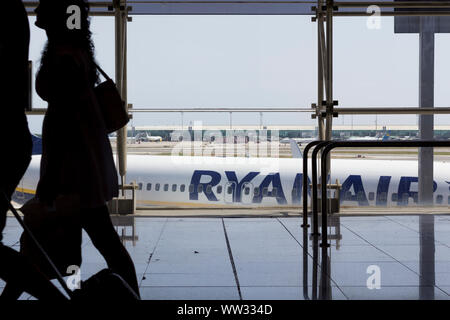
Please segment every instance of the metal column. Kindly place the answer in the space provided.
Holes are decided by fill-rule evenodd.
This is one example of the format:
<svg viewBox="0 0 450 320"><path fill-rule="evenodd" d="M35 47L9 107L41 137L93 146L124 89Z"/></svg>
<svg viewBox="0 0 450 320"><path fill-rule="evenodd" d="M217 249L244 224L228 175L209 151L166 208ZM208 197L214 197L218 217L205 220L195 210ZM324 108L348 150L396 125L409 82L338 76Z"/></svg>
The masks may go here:
<svg viewBox="0 0 450 320"><path fill-rule="evenodd" d="M121 94L122 98L125 102L125 106L128 110L127 95L127 19L127 9L126 4L127 0L114 0L115 18L115 53L116 75L116 82L118 89ZM124 187L126 183L127 153L127 147L126 143L127 137L127 127L125 126L117 131L117 158L119 173L122 183L122 195L124 195Z"/></svg>
<svg viewBox="0 0 450 320"><path fill-rule="evenodd" d="M326 72L326 80L327 84L326 89L327 114L326 119L325 140L329 141L332 137L332 127L333 115L332 111L333 107L333 0L327 0L326 23Z"/></svg>
<svg viewBox="0 0 450 320"><path fill-rule="evenodd" d="M434 108L434 43L435 17L420 17L420 32L419 36L420 42L419 46L420 50L419 59L419 108ZM419 160L418 179L419 185L418 189L419 203L422 205L432 205L433 201L433 148L419 148ZM421 114L419 117L419 126L420 138L423 140L432 140L434 137L434 115L425 115Z"/></svg>
<svg viewBox="0 0 450 320"><path fill-rule="evenodd" d="M318 0L317 9L317 21L318 43L318 67L317 71L318 77L318 98L316 108L316 114L318 121L318 134L319 140L325 140L324 122L323 118L320 113L322 109L322 104L324 96L324 82L323 63L322 58L323 60L323 54L321 42L321 28L323 28L323 23L322 4L322 0Z"/></svg>

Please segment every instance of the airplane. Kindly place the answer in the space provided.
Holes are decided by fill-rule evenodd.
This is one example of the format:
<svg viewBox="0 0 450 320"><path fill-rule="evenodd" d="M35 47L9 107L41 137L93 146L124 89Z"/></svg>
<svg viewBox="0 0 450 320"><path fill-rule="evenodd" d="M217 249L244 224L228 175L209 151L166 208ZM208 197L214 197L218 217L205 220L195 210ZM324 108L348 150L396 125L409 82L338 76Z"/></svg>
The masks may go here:
<svg viewBox="0 0 450 320"><path fill-rule="evenodd" d="M299 144L303 145L303 144L305 145L313 141L318 140L315 138L289 138L287 137L280 140L280 143L285 144L289 144L292 140Z"/></svg>
<svg viewBox="0 0 450 320"><path fill-rule="evenodd" d="M138 133L135 137L136 141L139 142L162 142L162 140L163 140L161 136L151 136L146 133Z"/></svg>
<svg viewBox="0 0 450 320"><path fill-rule="evenodd" d="M369 136L360 137L356 136L351 136L346 139L346 140L351 141L384 141L393 140L389 133L387 133L383 135L378 135L373 137Z"/></svg>
<svg viewBox="0 0 450 320"><path fill-rule="evenodd" d="M271 158L164 156L140 155L128 155L128 167L127 180L136 182L138 187L136 194L138 206L211 207L221 208L238 207L302 207L302 154L296 142L292 140L291 145L293 158ZM349 206L388 206L393 207L410 205L418 203L418 163L413 160L379 160L331 159L331 181L338 179L342 186L340 199L342 207ZM40 158L41 151L39 138L34 137L35 146L31 163L14 196L14 201L20 204L34 196L39 176ZM450 206L450 164L444 161L434 161L435 176L433 201L436 206Z"/></svg>

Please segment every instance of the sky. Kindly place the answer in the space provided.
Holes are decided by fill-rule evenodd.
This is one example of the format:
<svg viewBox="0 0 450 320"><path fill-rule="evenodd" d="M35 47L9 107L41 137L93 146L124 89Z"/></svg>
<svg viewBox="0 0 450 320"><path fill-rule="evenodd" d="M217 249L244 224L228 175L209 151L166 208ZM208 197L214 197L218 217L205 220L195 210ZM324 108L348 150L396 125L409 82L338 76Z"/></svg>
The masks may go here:
<svg viewBox="0 0 450 320"><path fill-rule="evenodd" d="M135 108L206 107L289 107L308 108L317 100L317 24L310 21L310 16L133 16L133 20L128 26L128 100ZM334 100L338 100L341 107L398 106L418 106L419 60L419 42L417 34L394 34L394 20L391 16L381 18L381 29L368 29L367 18L359 17L345 18L336 16L334 23ZM448 58L450 50L450 34L436 34L435 48L435 107L450 107L450 62ZM108 74L114 78L114 20L109 17L93 17L91 27L96 48L96 58ZM336 118L333 123L340 125L379 124L377 125L417 124L417 116L347 116ZM308 113L264 113L263 125L317 125ZM157 125L181 125L182 117L177 113L138 113L129 124L134 126ZM30 59L34 61L34 70L38 69L41 52L46 40L45 33L34 26L35 17L30 17L31 31ZM229 123L229 115L225 113L190 113L184 115L183 122L185 126L194 121L202 121L204 125L225 125ZM234 113L233 124L256 125L260 122L259 113ZM42 125L42 116L29 116L30 131L40 134ZM450 125L450 116L437 115L434 124ZM33 104L36 108L46 107L46 103L34 93Z"/></svg>

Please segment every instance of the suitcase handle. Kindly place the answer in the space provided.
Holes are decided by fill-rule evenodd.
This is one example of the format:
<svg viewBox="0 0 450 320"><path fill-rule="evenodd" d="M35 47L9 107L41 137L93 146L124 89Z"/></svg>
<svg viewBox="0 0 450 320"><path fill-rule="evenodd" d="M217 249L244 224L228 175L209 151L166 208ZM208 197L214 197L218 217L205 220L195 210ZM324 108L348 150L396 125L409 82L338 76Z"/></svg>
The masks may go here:
<svg viewBox="0 0 450 320"><path fill-rule="evenodd" d="M56 278L70 298L73 299L74 295L72 291L68 287L61 274L50 258L42 247L34 236L30 229L26 225L23 220L20 216L17 211L12 205L10 201L4 192L2 192L4 199L8 204L9 209L10 209L17 220L27 234L34 243L40 252L50 265L56 275Z"/></svg>

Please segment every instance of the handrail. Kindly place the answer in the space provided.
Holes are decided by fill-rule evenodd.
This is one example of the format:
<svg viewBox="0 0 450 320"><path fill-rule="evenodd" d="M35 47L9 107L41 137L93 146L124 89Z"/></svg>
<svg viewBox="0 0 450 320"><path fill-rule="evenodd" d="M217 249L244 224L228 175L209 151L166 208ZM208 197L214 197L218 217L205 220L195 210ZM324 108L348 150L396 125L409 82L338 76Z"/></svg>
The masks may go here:
<svg viewBox="0 0 450 320"><path fill-rule="evenodd" d="M317 156L320 150L327 146L329 144L333 141L321 141L315 148L312 153L312 199L311 206L312 204L313 231L312 235L316 236L320 235L318 228L318 188L317 165ZM321 175L324 176L323 172L322 170ZM327 175L325 172L325 178Z"/></svg>
<svg viewBox="0 0 450 320"><path fill-rule="evenodd" d="M303 224L300 226L303 228L308 228L309 226L308 221L307 223L308 205L308 185L309 187L308 178L308 154L310 149L318 144L323 141L317 140L309 143L308 143L304 149L303 154L303 174L302 178L303 180L302 184L303 210Z"/></svg>
<svg viewBox="0 0 450 320"><path fill-rule="evenodd" d="M327 172L328 168L328 164L326 160L328 155L333 149L345 147L356 148L362 147L367 148L385 147L389 148L400 147L450 147L450 141L422 140L417 140L413 141L333 141L325 146L321 156L321 168L322 172ZM321 181L322 199L321 197L322 205L322 238L321 247L325 248L329 246L328 242L327 219L327 214L328 210L327 203L327 175L322 174Z"/></svg>

